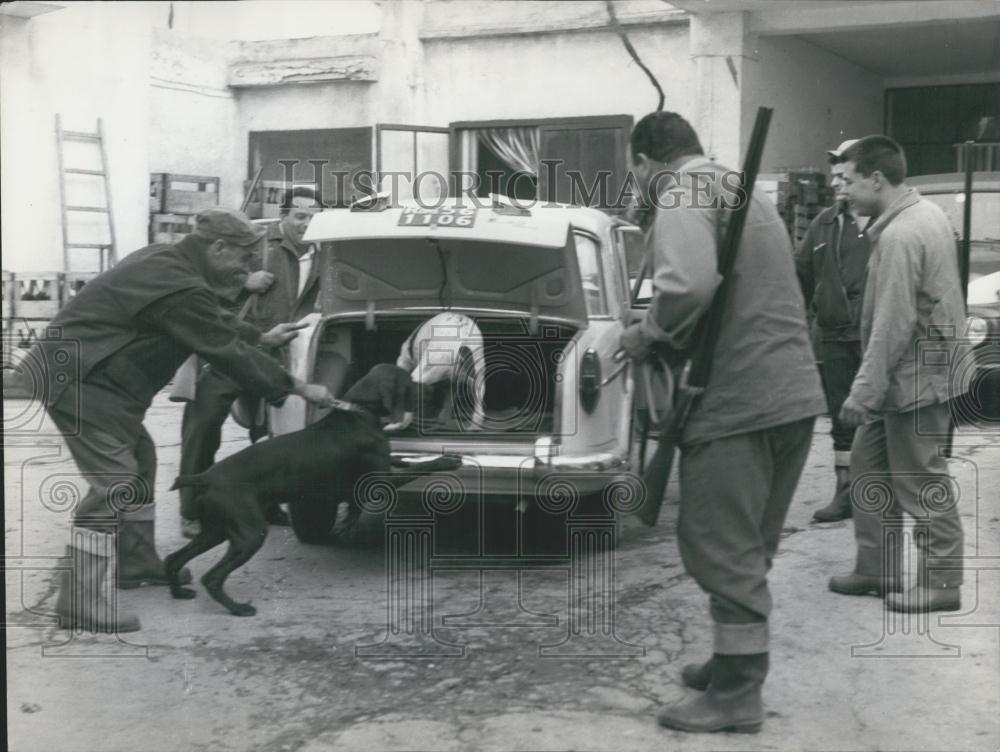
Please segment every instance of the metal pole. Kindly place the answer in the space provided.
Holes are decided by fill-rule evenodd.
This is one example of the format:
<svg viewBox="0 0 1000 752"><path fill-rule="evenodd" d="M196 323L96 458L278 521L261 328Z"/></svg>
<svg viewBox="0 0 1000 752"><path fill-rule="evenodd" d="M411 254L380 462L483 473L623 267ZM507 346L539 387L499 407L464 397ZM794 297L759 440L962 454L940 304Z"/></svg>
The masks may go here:
<svg viewBox="0 0 1000 752"><path fill-rule="evenodd" d="M972 147L975 141L967 141L965 145L966 149L963 218L963 233L959 263L961 290L963 297L963 301L967 301L967 289L969 280L970 268L971 240L971 222L973 177L975 164L972 158Z"/></svg>
<svg viewBox="0 0 1000 752"><path fill-rule="evenodd" d="M963 161L965 169L963 215L963 233L959 248L958 264L960 279L960 285L963 303L967 302L968 285L970 272L971 238L971 216L973 192L972 192L975 163L972 157L972 147L975 142L970 140L965 142L964 147ZM957 398L952 401L951 417L948 434L945 456L949 458L953 457L953 444L955 428L955 414L954 403L961 398ZM956 337L961 336L956 332Z"/></svg>

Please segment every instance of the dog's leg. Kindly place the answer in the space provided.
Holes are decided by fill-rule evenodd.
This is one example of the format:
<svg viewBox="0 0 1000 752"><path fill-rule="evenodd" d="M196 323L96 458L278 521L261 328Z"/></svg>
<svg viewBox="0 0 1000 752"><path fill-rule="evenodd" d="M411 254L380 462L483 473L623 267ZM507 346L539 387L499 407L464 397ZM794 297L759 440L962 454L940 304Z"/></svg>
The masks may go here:
<svg viewBox="0 0 1000 752"><path fill-rule="evenodd" d="M193 589L181 586L179 582L179 574L184 565L192 559L213 548L227 539L222 531L204 524L200 533L186 545L177 551L167 556L165 560L165 570L171 595L175 599L192 599L197 595Z"/></svg>
<svg viewBox="0 0 1000 752"><path fill-rule="evenodd" d="M224 592L224 582L231 572L246 563L262 546L266 537L268 528L266 522L261 520L262 525L242 526L238 529L230 531L230 545L224 557L202 577L202 583L211 597L228 609L233 614L239 616L253 616L257 611L249 602L240 603L233 600Z"/></svg>

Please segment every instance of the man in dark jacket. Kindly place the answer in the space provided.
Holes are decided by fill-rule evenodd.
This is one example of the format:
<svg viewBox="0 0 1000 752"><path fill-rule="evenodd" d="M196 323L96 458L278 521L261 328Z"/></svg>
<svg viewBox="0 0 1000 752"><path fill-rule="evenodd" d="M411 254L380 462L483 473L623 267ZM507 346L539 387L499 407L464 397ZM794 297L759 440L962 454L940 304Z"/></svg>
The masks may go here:
<svg viewBox="0 0 1000 752"><path fill-rule="evenodd" d="M678 543L686 570L708 594L714 629L712 659L685 667L681 677L687 685L705 692L694 700L665 709L658 718L661 725L690 732L757 731L763 722L762 689L769 662L768 618L773 606L766 576L778 547L783 523L809 451L815 416L824 412L825 404L807 330L803 300L796 281L789 238L774 206L758 193L753 196L735 265L710 377L701 399L692 410L681 443ZM734 196L724 194L731 172L706 158L691 126L676 113L656 112L639 121L631 134L631 157L648 205L656 207L645 242L653 271L653 298L644 319L625 330L621 344L632 359L642 362L653 349L683 350L688 347L696 324L711 302L719 283L717 246L718 226Z"/></svg>
<svg viewBox="0 0 1000 752"><path fill-rule="evenodd" d="M314 263L315 253L311 244L303 243L302 238L311 218L318 209L315 195L310 188L294 188L283 218L268 229L261 264L270 284L252 300L246 320L263 331L288 322L295 322L314 310L319 288L319 265ZM212 465L221 442L221 430L233 405L245 392L239 383L209 365L202 370L198 380L194 399L186 404L183 417L180 474L195 474L203 471ZM198 529L193 508L195 489L185 488L180 490L182 531L186 537L193 537ZM271 524L287 524L287 516L276 504L269 514ZM251 442L266 434L266 429L252 424L255 408L249 411ZM281 353L278 348L268 348L268 354L280 360Z"/></svg>
<svg viewBox="0 0 1000 752"><path fill-rule="evenodd" d="M253 247L261 235L241 212L215 208L199 214L194 233L175 245L153 245L135 252L85 286L52 320L47 337L31 350L31 366L43 375L44 404L91 488L75 510L69 553L74 566L62 576L56 609L63 627L101 632L125 632L140 629L136 617L113 612L104 591L108 566L117 553L119 587L166 583L161 558L156 554L153 495L156 467L155 445L142 423L152 399L189 355L194 352L250 391L278 403L291 393L321 405L331 401L327 388L294 380L274 361L252 345L277 346L296 335L289 327L279 327L262 336L256 328L242 325L218 306L217 296L224 290L240 290L248 276Z"/></svg>
<svg viewBox="0 0 1000 752"><path fill-rule="evenodd" d="M859 318L870 246L865 230L868 218L855 216L844 195L842 154L857 141L849 140L827 153L836 202L814 219L800 245L796 257L796 268L807 306L813 311L820 334L819 352L822 380L832 425L831 433L834 445L836 484L832 501L812 515L815 522L831 522L851 517L850 481L849 477L850 453L855 430L840 420L839 413L861 362Z"/></svg>

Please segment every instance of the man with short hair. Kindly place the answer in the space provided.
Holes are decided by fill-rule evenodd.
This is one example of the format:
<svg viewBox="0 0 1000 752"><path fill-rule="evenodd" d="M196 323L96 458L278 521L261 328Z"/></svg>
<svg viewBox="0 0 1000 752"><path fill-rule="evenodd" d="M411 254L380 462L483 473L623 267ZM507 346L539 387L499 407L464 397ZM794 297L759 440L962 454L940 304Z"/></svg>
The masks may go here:
<svg viewBox="0 0 1000 752"><path fill-rule="evenodd" d="M789 237L774 206L757 192L753 197L729 286L712 372L703 394L693 408L681 442L678 542L685 569L708 594L714 629L712 658L703 664L685 666L681 677L686 685L705 692L695 699L666 709L658 716L660 725L691 732L758 731L763 721L762 687L769 665L768 619L773 603L766 579L780 540L783 523L810 448L814 418L826 409L807 329L802 295L797 284ZM647 314L623 333L622 345L631 358L641 362L653 351L664 352L669 363L690 346L695 326L709 306L719 285L717 240L734 196L725 192L733 173L705 157L693 128L678 114L660 111L640 119L631 135L630 153L646 205L654 207L646 239L654 292Z"/></svg>
<svg viewBox="0 0 1000 752"><path fill-rule="evenodd" d="M277 346L297 335L293 327L281 326L265 334L241 324L217 305L219 292L243 287L260 233L241 212L216 207L198 214L194 232L174 245L153 245L130 254L114 267L91 281L58 313L48 330L50 336L36 344L30 355L39 372L45 374L45 406L90 488L74 512L72 541L67 552L74 565L62 575L56 608L62 627L97 632L126 632L140 629L136 617L113 613L105 591L107 570L116 557L118 586L123 588L149 584L167 585L163 564L155 549L155 446L142 421L156 393L167 384L179 365L194 352L246 389L276 403L293 393L316 404L329 404L332 399L326 387L294 380L273 360L253 348L254 343Z"/></svg>
<svg viewBox="0 0 1000 752"><path fill-rule="evenodd" d="M832 424L831 432L834 448L836 484L832 500L812 515L815 522L833 522L851 517L851 505L849 475L850 451L855 429L840 422L839 413L861 361L859 318L870 246L865 230L868 217L856 217L846 200L843 190L843 153L858 140L846 140L827 154L836 203L821 212L811 223L796 255L796 268L807 306L813 313L820 332L819 352L822 380Z"/></svg>
<svg viewBox="0 0 1000 752"><path fill-rule="evenodd" d="M966 317L952 229L944 211L905 184L906 164L902 147L884 135L865 137L845 151L844 189L855 212L876 218L867 229L873 245L861 314L862 362L839 416L848 425L859 426L851 450L851 476L857 556L853 573L830 578L829 589L844 595L885 595L889 609L907 612L950 611L959 609L963 536L957 505L942 448L951 424L947 401L963 390L950 373L956 357L956 345ZM915 586L901 596L902 579L899 567L903 511L917 520L918 576ZM872 500L885 500L873 508Z"/></svg>
<svg viewBox="0 0 1000 752"><path fill-rule="evenodd" d="M295 322L315 309L319 285L319 266L314 264L315 254L313 246L303 242L302 237L318 207L315 193L308 187L297 187L291 192L281 221L271 225L263 242L262 273L267 275L267 284L249 304L246 321L264 331L286 322ZM199 375L194 399L186 404L183 417L180 474L196 474L211 467L221 443L221 431L234 403L239 400L249 426L252 442L266 434L266 428L254 424L258 402L245 399L240 384L208 365ZM180 490L181 527L185 537L195 537L199 528L193 507L196 489L185 488ZM287 515L275 504L267 513L270 524L288 525ZM269 348L266 353L280 360L279 348Z"/></svg>

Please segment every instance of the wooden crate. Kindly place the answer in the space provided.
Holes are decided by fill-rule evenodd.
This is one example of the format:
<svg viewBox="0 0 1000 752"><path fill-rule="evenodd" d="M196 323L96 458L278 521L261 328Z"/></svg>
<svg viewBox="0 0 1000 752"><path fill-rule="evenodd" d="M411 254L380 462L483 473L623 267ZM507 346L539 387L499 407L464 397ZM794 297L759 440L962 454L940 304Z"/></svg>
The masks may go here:
<svg viewBox="0 0 1000 752"><path fill-rule="evenodd" d="M162 207L158 213L169 214L196 214L202 211L219 205L219 195L220 179L215 177L163 173L163 196Z"/></svg>
<svg viewBox="0 0 1000 752"><path fill-rule="evenodd" d="M152 173L150 176L150 214L164 213L163 207L165 182L167 175L166 173Z"/></svg>
<svg viewBox="0 0 1000 752"><path fill-rule="evenodd" d="M194 215L184 214L165 213L151 215L149 237L150 243L164 243L171 244L177 242L194 230Z"/></svg>
<svg viewBox="0 0 1000 752"><path fill-rule="evenodd" d="M14 275L14 286L15 296L12 302L12 314L14 318L21 319L48 321L55 316L61 306L61 275L56 272L43 272L39 273L19 273Z"/></svg>
<svg viewBox="0 0 1000 752"><path fill-rule="evenodd" d="M14 287L14 276L11 272L3 271L2 274L2 318L6 320L12 317L14 296L15 292Z"/></svg>

